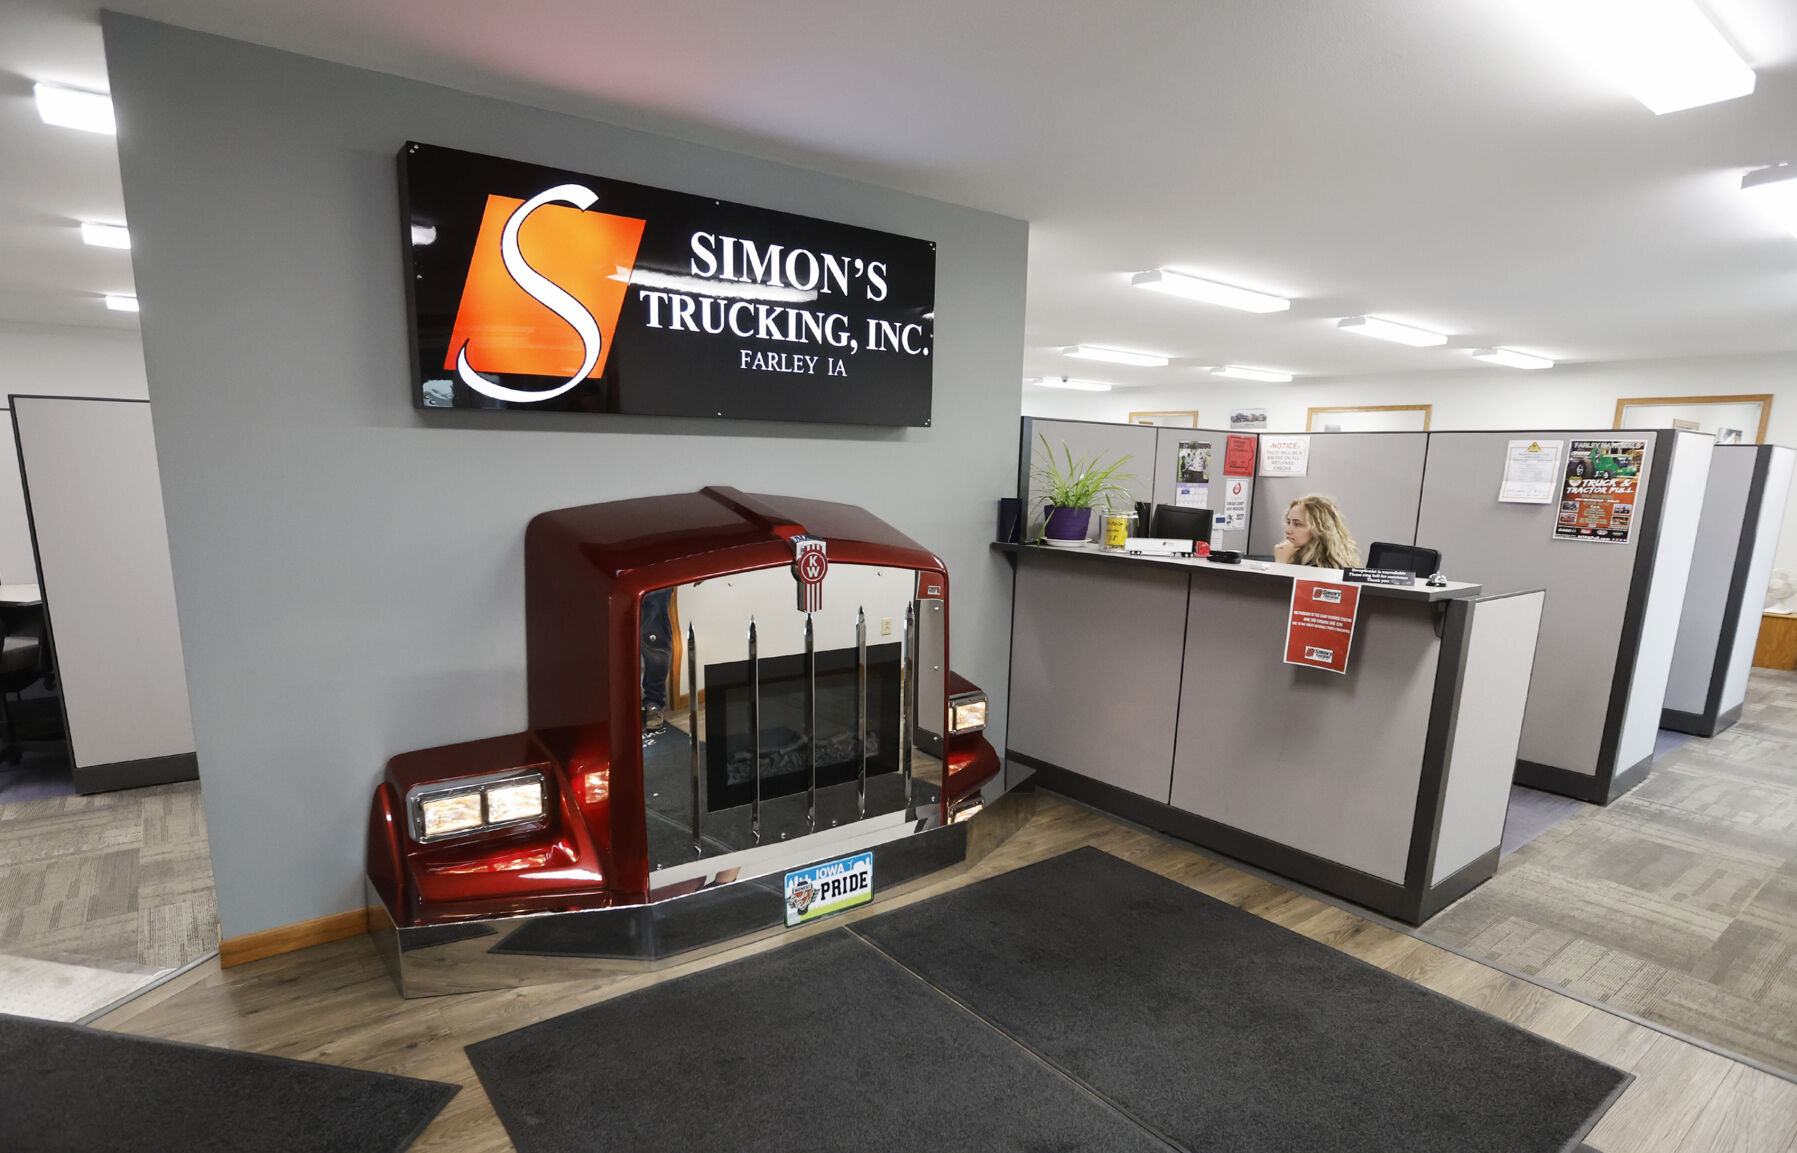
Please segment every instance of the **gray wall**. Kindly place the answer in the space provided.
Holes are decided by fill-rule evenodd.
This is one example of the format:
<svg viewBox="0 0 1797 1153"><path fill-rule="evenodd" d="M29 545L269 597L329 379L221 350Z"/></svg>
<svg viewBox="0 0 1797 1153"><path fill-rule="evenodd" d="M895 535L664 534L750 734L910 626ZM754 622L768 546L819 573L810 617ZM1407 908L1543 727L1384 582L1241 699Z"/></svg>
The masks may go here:
<svg viewBox="0 0 1797 1153"><path fill-rule="evenodd" d="M991 739L1003 748L1011 569L989 550L995 497L1015 490L1027 224L738 155L108 14L104 25L162 481L223 931L235 936L362 906L363 823L371 789L386 757L400 751L514 731L526 723L521 543L527 518L543 509L720 484L859 503L938 552L954 579L953 664L992 693ZM419 414L410 405L395 154L408 138L879 228L938 242L934 427L880 430L546 414Z"/></svg>

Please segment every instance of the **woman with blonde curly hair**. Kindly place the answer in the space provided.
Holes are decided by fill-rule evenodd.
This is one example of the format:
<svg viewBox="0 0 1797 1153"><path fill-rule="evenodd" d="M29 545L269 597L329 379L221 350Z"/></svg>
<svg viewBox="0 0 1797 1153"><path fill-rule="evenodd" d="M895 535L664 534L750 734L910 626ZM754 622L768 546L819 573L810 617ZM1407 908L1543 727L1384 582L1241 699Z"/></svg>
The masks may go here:
<svg viewBox="0 0 1797 1153"><path fill-rule="evenodd" d="M1360 566L1359 553L1340 509L1330 497L1319 495L1307 495L1291 502L1284 515L1284 540L1275 547L1274 558L1276 562L1338 569Z"/></svg>

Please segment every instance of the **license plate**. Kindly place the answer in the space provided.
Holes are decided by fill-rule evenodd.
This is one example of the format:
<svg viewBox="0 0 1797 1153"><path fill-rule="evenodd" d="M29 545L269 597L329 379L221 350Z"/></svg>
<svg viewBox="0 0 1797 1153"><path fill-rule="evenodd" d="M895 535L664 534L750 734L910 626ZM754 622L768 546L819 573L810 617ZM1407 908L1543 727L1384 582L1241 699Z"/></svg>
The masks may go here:
<svg viewBox="0 0 1797 1153"><path fill-rule="evenodd" d="M870 851L791 872L784 877L785 923L790 927L869 902L873 895L873 858Z"/></svg>

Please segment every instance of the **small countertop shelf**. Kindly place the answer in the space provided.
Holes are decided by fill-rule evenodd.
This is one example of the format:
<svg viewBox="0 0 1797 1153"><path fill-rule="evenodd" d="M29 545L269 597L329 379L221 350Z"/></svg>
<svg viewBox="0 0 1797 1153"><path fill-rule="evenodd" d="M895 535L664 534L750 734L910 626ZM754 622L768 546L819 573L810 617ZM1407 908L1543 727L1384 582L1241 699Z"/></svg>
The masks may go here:
<svg viewBox="0 0 1797 1153"><path fill-rule="evenodd" d="M1070 547L994 542L991 548L1013 556L1026 555L1089 559L1121 564L1172 567L1258 580L1279 579L1340 579L1340 570L1249 560L1236 564L1222 564L1204 558L1137 554L1103 548L1090 543L1084 547ZM1431 603L1450 600L1476 598L1482 593L1482 585L1451 580L1445 587L1429 587L1420 577L1410 585L1358 584L1363 596Z"/></svg>

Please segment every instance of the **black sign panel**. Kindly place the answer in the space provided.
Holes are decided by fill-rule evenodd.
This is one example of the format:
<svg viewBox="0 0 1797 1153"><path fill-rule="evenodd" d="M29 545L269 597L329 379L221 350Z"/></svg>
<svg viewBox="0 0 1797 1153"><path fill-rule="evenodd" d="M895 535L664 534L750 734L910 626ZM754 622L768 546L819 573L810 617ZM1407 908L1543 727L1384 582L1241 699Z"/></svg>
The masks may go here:
<svg viewBox="0 0 1797 1153"><path fill-rule="evenodd" d="M1342 580L1346 583L1366 583L1371 584L1409 586L1413 585L1417 575L1412 571L1358 568L1344 568Z"/></svg>
<svg viewBox="0 0 1797 1153"><path fill-rule="evenodd" d="M573 411L918 426L930 424L936 246L931 242L718 200L410 142L400 153L401 199L406 220L416 407Z"/></svg>

